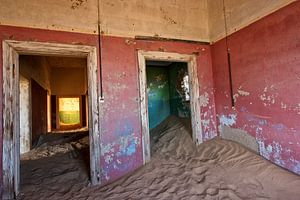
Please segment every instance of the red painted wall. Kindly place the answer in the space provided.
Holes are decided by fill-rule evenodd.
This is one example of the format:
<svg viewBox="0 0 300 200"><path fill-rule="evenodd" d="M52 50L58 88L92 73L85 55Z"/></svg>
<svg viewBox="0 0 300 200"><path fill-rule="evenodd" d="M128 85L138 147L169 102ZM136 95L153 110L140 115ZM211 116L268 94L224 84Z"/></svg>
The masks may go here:
<svg viewBox="0 0 300 200"><path fill-rule="evenodd" d="M142 165L141 123L139 112L139 83L138 76L137 49L184 53L185 54L197 53L198 74L200 86L200 93L202 101L201 116L203 123L203 139L207 140L216 136L215 110L214 104L211 57L210 46L195 43L173 42L151 41L137 41L132 39L117 37L102 36L102 56L103 78L104 102L99 104L103 112L100 121L102 130L101 143L101 153L102 179L103 183L108 183L134 170ZM0 42L8 39L26 41L53 42L71 44L80 44L98 46L97 36L93 35L34 29L5 26L0 26ZM2 44L0 50L0 69L2 69ZM2 127L2 115L0 112L0 127ZM0 83L2 83L2 72L0 72ZM2 152L0 155L0 162L2 162ZM2 105L2 98L0 98L0 105ZM0 170L1 172L2 163L0 163ZM0 140L2 142L2 130ZM0 141L0 147L2 150L2 144ZM0 87L0 91L2 94L2 87Z"/></svg>
<svg viewBox="0 0 300 200"><path fill-rule="evenodd" d="M297 1L229 36L228 42L231 53L232 74L233 82L233 89L236 99L236 104L235 109L231 108L226 48L224 39L212 45L212 54L216 107L218 119L218 125L222 124L245 130L251 135L255 137L259 143L261 155L275 163L296 173L300 174L300 94L300 5L300 1Z"/></svg>
<svg viewBox="0 0 300 200"><path fill-rule="evenodd" d="M103 84L105 103L103 105L104 114L103 119L103 131L102 140L104 144L101 150L105 149L103 157L101 161L105 163L103 173L104 182L122 175L127 172L137 168L142 165L141 132L141 125L139 109L139 88L137 51L140 49L144 50L174 52L187 54L200 53L197 60L198 68L198 74L200 86L200 94L207 97L208 103L202 107L202 119L207 122L203 127L203 137L205 141L216 136L215 116L213 92L213 87L210 48L208 45L204 45L179 42L145 41L116 37L103 37L102 45L103 49L102 57L103 71ZM126 143L128 148L124 149L122 142Z"/></svg>

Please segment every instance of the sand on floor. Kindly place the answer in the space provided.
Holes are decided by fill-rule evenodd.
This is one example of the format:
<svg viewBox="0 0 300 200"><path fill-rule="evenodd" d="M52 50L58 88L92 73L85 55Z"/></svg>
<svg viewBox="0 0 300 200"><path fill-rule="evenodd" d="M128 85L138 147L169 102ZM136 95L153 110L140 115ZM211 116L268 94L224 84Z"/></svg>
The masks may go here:
<svg viewBox="0 0 300 200"><path fill-rule="evenodd" d="M287 200L300 199L300 176L287 171L271 163L255 153L236 143L228 140L214 139L197 146L192 141L189 131L178 118L171 116L152 132L152 151L151 161L131 174L105 186L90 186L88 178L88 158L88 148L76 148L76 142L72 141L74 149L64 154L59 153L49 157L45 157L35 160L26 160L22 162L21 169L22 177L21 192L18 199L114 199L118 200L129 199L171 199L208 199L270 199Z"/></svg>

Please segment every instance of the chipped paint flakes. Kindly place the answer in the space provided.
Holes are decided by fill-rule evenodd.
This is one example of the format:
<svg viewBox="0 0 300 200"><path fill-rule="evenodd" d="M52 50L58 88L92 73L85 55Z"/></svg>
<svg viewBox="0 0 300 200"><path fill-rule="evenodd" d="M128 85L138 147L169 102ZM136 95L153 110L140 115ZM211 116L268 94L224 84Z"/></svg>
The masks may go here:
<svg viewBox="0 0 300 200"><path fill-rule="evenodd" d="M282 102L281 103L281 108L283 109L287 109L287 104L286 104Z"/></svg>
<svg viewBox="0 0 300 200"><path fill-rule="evenodd" d="M263 93L264 94L259 95L259 97L263 102L264 106L269 106L276 103L275 98L276 98L278 94L274 93L274 89L275 91L274 85L271 85L269 88L268 86L264 88Z"/></svg>
<svg viewBox="0 0 300 200"><path fill-rule="evenodd" d="M273 141L271 144L265 145L264 141L260 140L258 140L259 146L260 155L269 160L273 160L277 165L281 166L285 166L285 162L282 158L281 156L283 149L281 145L277 142Z"/></svg>
<svg viewBox="0 0 300 200"><path fill-rule="evenodd" d="M289 111L293 111L297 113L299 116L300 114L300 103L299 103L295 105L289 105L283 102L281 102L280 106L281 104L281 109Z"/></svg>
<svg viewBox="0 0 300 200"><path fill-rule="evenodd" d="M126 39L125 42L126 45L135 45L136 44L135 40L130 39Z"/></svg>
<svg viewBox="0 0 300 200"><path fill-rule="evenodd" d="M234 102L236 102L238 98L238 97L243 96L249 96L250 94L251 93L242 89L242 87L241 85L237 91L237 93L233 95Z"/></svg>
<svg viewBox="0 0 300 200"><path fill-rule="evenodd" d="M237 91L240 96L249 96L250 94L251 93L246 91L239 89Z"/></svg>
<svg viewBox="0 0 300 200"><path fill-rule="evenodd" d="M237 116L237 114L229 114L228 116L224 115L221 115L219 118L220 124L222 125L231 126L235 124L236 124Z"/></svg>
<svg viewBox="0 0 300 200"><path fill-rule="evenodd" d="M205 94L200 95L200 105L201 107L205 107L209 105L209 96L207 92L203 93Z"/></svg>
<svg viewBox="0 0 300 200"><path fill-rule="evenodd" d="M210 119L203 119L201 122L203 126L204 130L208 130L209 128L210 123Z"/></svg>
<svg viewBox="0 0 300 200"><path fill-rule="evenodd" d="M107 155L104 157L105 163L109 164L110 163L112 162L113 158L113 154L111 155Z"/></svg>
<svg viewBox="0 0 300 200"><path fill-rule="evenodd" d="M268 147L266 147L264 142L260 140L257 140L257 141L259 145L259 154L268 160L270 160L270 155L272 152L272 146Z"/></svg>
<svg viewBox="0 0 300 200"><path fill-rule="evenodd" d="M298 105L293 109L296 113L297 112L298 115L300 115L300 103L296 104Z"/></svg>

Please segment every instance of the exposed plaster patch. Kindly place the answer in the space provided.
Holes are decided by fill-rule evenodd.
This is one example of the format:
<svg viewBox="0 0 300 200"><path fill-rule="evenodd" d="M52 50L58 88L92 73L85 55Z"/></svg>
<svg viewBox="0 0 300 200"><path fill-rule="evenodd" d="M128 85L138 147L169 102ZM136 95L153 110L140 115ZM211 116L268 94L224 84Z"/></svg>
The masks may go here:
<svg viewBox="0 0 300 200"><path fill-rule="evenodd" d="M270 160L270 155L272 152L272 148L268 147L266 147L264 142L261 140L257 140L257 141L259 145L259 154L268 160Z"/></svg>
<svg viewBox="0 0 300 200"><path fill-rule="evenodd" d="M237 116L237 114L229 114L228 116L224 115L221 115L219 118L220 124L222 125L231 126L235 124L236 124Z"/></svg>
<svg viewBox="0 0 300 200"><path fill-rule="evenodd" d="M203 93L205 94L200 95L200 105L201 107L205 107L208 106L209 102L209 96L207 92Z"/></svg>
<svg viewBox="0 0 300 200"><path fill-rule="evenodd" d="M285 110L292 111L296 112L299 116L300 114L300 103L299 103L296 105L289 105L289 107L286 103L282 102L281 103L281 108Z"/></svg>
<svg viewBox="0 0 300 200"><path fill-rule="evenodd" d="M269 106L273 104L275 104L275 96L276 98L277 94L270 94L270 92L274 91L274 85L271 85L269 88L268 86L264 88L263 92L264 93L259 96L260 98L263 102L264 106Z"/></svg>
<svg viewBox="0 0 300 200"><path fill-rule="evenodd" d="M103 177L107 180L111 179L110 178L109 174L111 169L119 170L123 169L127 167L127 163L122 163L122 158L134 155L138 149L137 150L137 145L139 145L140 141L138 137L133 133L129 135L120 137L117 141L109 143L105 145L101 145L101 156L103 156L104 161L106 164L103 169L102 172Z"/></svg>
<svg viewBox="0 0 300 200"><path fill-rule="evenodd" d="M105 145L101 145L101 155L104 156L105 162L108 164L113 161L114 156L120 156L125 155L129 156L133 155L136 151L136 147L139 143L139 140L133 133L127 136L120 137L120 139L116 142L109 143Z"/></svg>
<svg viewBox="0 0 300 200"><path fill-rule="evenodd" d="M240 96L249 96L250 94L250 92L244 91L240 89L237 90L237 91Z"/></svg>
<svg viewBox="0 0 300 200"><path fill-rule="evenodd" d="M297 105L293 110L297 112L297 114L299 114L300 116L300 103L297 104Z"/></svg>
<svg viewBox="0 0 300 200"><path fill-rule="evenodd" d="M281 108L283 109L287 109L287 104L286 104L282 102L281 103Z"/></svg>
<svg viewBox="0 0 300 200"><path fill-rule="evenodd" d="M266 146L263 140L259 140L258 143L259 143L259 147L260 155L261 155L267 159L269 160L273 160L277 165L281 166L285 166L285 162L282 158L281 156L283 149L281 145L277 142L274 141Z"/></svg>
<svg viewBox="0 0 300 200"><path fill-rule="evenodd" d="M298 161L292 158L292 159L289 160L293 163L294 166L292 170L294 172L298 174L300 174L300 161Z"/></svg>
<svg viewBox="0 0 300 200"><path fill-rule="evenodd" d="M238 97L241 96L249 96L250 94L251 93L243 90L242 91L242 87L241 85L237 91L237 93L233 95L234 102L236 102Z"/></svg>
<svg viewBox="0 0 300 200"><path fill-rule="evenodd" d="M126 39L125 42L125 44L130 45L135 45L136 43L134 40L130 39Z"/></svg>
<svg viewBox="0 0 300 200"><path fill-rule="evenodd" d="M281 156L282 150L282 146L277 142L273 142L274 146L273 156L274 160L275 163L281 166L284 166L285 162L282 160Z"/></svg>
<svg viewBox="0 0 300 200"><path fill-rule="evenodd" d="M210 119L205 119L201 120L201 122L203 126L204 130L205 130L209 129Z"/></svg>

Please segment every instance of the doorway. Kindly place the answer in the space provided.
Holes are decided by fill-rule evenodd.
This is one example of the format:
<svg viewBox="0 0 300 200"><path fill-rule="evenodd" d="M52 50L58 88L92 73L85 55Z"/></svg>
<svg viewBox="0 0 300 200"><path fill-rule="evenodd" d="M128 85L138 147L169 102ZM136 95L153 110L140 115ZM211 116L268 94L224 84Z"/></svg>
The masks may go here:
<svg viewBox="0 0 300 200"><path fill-rule="evenodd" d="M89 132L90 178L92 184L100 184L100 150L99 117L97 79L97 60L96 47L79 45L72 45L32 42L10 41L4 41L3 44L3 195L3 199L11 199L17 196L19 192L20 182L20 125L21 112L28 112L18 108L21 102L19 98L25 95L20 93L19 85L28 89L28 79L20 74L19 59L21 55L52 56L59 56L81 58L86 60L87 93L87 113L86 122ZM43 131L51 129L52 120L48 120L50 115L49 105L51 104L51 95L44 92L37 92L41 96L40 98L46 99L42 106L44 109L46 105L46 114L43 110ZM78 123L78 115L81 123L74 124L82 126L83 122L82 117L82 110L75 105L76 109L63 114L65 121L71 121L66 119L72 115L72 126L75 118ZM39 83L34 90L42 91L42 87L38 87ZM30 115L25 115L25 117L30 118ZM31 83L36 84L34 79ZM26 151L26 148L22 150Z"/></svg>
<svg viewBox="0 0 300 200"><path fill-rule="evenodd" d="M189 102L188 108L190 108L188 112L190 112L192 131L192 138L194 142L198 144L202 143L202 134L200 114L199 91L199 86L198 82L197 71L196 56L183 54L162 52L148 51L141 51L141 49L138 53L139 74L140 92L140 102L141 110L142 131L143 151L143 158L144 164L150 161L151 157L150 152L150 148L151 142L150 133L149 129L152 128L160 122L164 117L168 115L171 111L172 106L168 105L167 106L168 102L161 102L164 104L165 108L161 110L163 114L154 120L151 120L151 112L148 107L148 102L149 102L147 90L147 71L146 69L147 63L160 62L177 63L181 63L187 66L187 73L184 73L185 78L181 77L186 80L185 81L187 85L185 85L189 90L188 94L183 94L186 99L185 103ZM163 71L167 69L160 69Z"/></svg>

